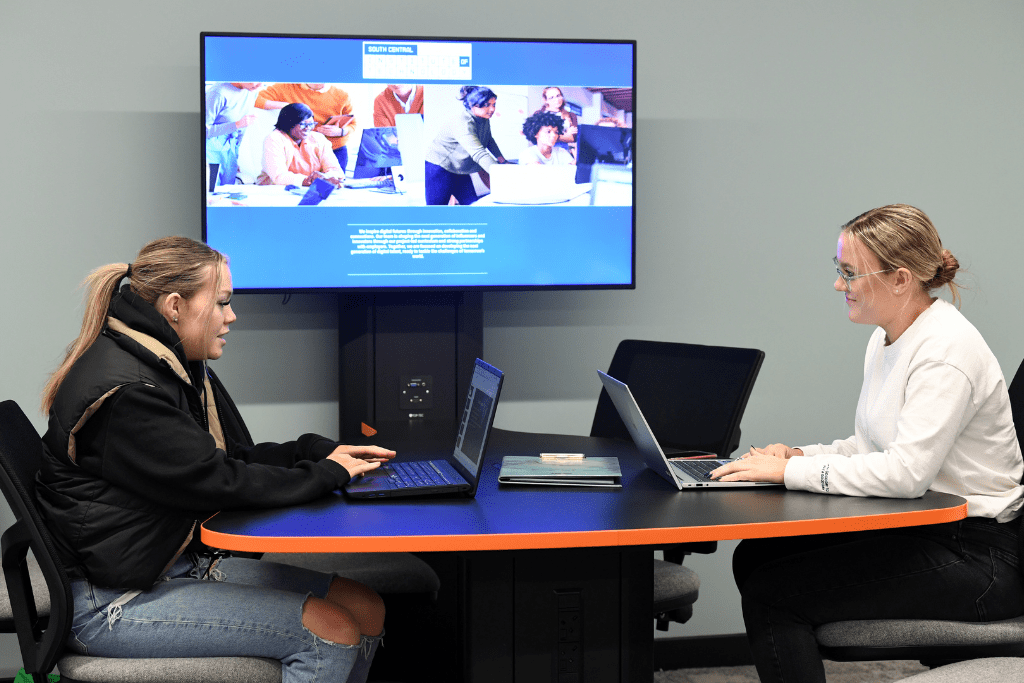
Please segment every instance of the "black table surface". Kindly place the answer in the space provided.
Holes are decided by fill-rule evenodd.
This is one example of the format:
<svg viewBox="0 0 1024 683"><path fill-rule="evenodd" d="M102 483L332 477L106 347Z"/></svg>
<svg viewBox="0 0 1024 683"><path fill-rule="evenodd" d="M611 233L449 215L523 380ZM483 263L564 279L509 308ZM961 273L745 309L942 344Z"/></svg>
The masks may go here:
<svg viewBox="0 0 1024 683"><path fill-rule="evenodd" d="M208 545L236 551L318 552L495 550L640 545L827 533L939 523L964 518L967 503L960 497L930 491L918 499L861 498L791 491L778 487L678 491L644 464L632 443L589 437L527 433L493 429L476 497L427 497L350 500L338 492L309 504L280 509L223 511L203 524L202 539ZM589 456L613 456L619 458L623 488L509 486L496 481L503 455L535 455L541 452L582 452ZM378 438L376 442L396 448L400 456L411 460L444 457L452 451L442 446L404 445Z"/></svg>

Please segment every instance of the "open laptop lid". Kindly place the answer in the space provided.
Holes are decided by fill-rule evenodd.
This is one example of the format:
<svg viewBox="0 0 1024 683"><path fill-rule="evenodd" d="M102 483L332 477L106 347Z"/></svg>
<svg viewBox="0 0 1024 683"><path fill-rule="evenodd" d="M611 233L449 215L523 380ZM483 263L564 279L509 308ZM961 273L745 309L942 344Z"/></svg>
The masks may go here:
<svg viewBox="0 0 1024 683"><path fill-rule="evenodd" d="M472 487L466 492L470 496L474 495L477 487L485 450L494 419L504 375L501 371L480 359L476 359L473 375L464 406L452 459L452 464Z"/></svg>
<svg viewBox="0 0 1024 683"><path fill-rule="evenodd" d="M299 206L315 206L322 202L332 193L335 188L333 184L317 177L310 185L299 202Z"/></svg>
<svg viewBox="0 0 1024 683"><path fill-rule="evenodd" d="M668 463L667 458L656 439L627 385L598 370L598 375L635 444L644 458L646 465L667 480L673 483L678 489L682 489L682 484Z"/></svg>
<svg viewBox="0 0 1024 683"><path fill-rule="evenodd" d="M723 488L773 487L782 485L771 482L739 481L709 481L677 472L668 459L649 426L627 385L598 370L599 376L612 401L614 406L644 459L647 466L668 481L674 484L678 490L697 488ZM728 458L718 458L718 462L728 461Z"/></svg>

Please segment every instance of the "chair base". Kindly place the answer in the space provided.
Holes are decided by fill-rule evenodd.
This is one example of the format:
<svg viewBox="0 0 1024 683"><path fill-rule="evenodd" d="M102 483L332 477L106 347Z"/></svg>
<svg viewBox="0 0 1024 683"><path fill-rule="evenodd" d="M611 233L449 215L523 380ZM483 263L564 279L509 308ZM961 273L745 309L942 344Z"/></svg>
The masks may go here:
<svg viewBox="0 0 1024 683"><path fill-rule="evenodd" d="M276 660L248 657L219 657L179 659L167 658L125 659L66 655L58 661L57 667L61 674L61 683L127 683L137 681L183 680L216 681L223 683L279 683L281 679L281 663Z"/></svg>
<svg viewBox="0 0 1024 683"><path fill-rule="evenodd" d="M827 647L819 645L819 651L825 659L842 662L897 660L919 660L924 665L934 668L962 661L990 657L1024 657L1024 643L1014 644L1001 643L992 645L953 646L947 645L894 647L873 647L863 646Z"/></svg>
<svg viewBox="0 0 1024 683"><path fill-rule="evenodd" d="M814 630L822 656L833 661L866 661L911 659L937 663L947 663L985 657L1024 656L1024 616L993 622L965 622L909 619L844 621L825 624Z"/></svg>

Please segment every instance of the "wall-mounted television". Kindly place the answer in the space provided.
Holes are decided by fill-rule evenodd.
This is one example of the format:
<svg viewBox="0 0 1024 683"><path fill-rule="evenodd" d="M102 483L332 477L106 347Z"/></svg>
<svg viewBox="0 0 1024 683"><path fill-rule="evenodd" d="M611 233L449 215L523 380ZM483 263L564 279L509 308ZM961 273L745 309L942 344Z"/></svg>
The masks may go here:
<svg viewBox="0 0 1024 683"><path fill-rule="evenodd" d="M202 33L201 37L202 215L204 240L230 257L237 291L364 291L631 288L635 286L635 40L552 40ZM336 187L321 201L309 201L308 188L319 180ZM593 154L589 140L617 140L616 154ZM576 161L589 167L581 174Z"/></svg>

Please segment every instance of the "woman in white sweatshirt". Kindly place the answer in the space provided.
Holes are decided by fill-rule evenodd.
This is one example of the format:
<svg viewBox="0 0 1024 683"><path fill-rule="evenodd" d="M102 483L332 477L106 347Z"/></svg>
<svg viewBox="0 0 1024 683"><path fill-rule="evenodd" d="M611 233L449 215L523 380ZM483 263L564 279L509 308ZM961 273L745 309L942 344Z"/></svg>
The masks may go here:
<svg viewBox="0 0 1024 683"><path fill-rule="evenodd" d="M1019 616L1024 600L1018 533L1024 487L1020 486L1024 465L1013 422L1007 389L999 364L978 331L950 303L932 296L931 291L948 285L956 303L959 299L955 276L959 266L924 213L909 205L892 205L868 211L845 225L838 240L835 289L845 295L851 322L878 326L868 344L853 437L794 449L781 443L750 451L743 459L712 472L714 479L772 481L791 489L830 494L912 498L931 490L963 496L968 502L968 517L964 521L918 527L742 542L733 557L734 573L741 595L748 638L761 681L826 681L813 630L820 624L844 620L900 618L988 621Z"/></svg>

